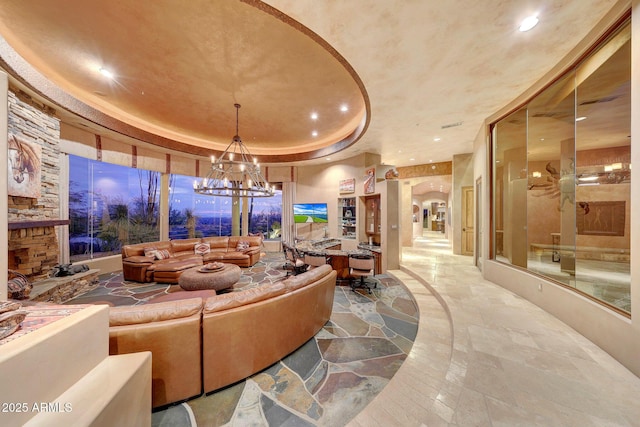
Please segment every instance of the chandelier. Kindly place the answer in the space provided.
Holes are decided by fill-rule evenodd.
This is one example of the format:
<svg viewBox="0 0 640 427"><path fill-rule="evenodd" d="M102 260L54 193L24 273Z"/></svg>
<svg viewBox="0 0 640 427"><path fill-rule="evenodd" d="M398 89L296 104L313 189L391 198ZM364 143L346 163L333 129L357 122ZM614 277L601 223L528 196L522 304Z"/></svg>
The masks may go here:
<svg viewBox="0 0 640 427"><path fill-rule="evenodd" d="M231 142L219 158L211 155L211 171L200 181L196 180L193 185L195 193L204 195L230 197L270 197L274 195L274 191L260 172L260 166L256 158L251 155L238 134L238 119L240 104L234 104L236 111L236 133Z"/></svg>

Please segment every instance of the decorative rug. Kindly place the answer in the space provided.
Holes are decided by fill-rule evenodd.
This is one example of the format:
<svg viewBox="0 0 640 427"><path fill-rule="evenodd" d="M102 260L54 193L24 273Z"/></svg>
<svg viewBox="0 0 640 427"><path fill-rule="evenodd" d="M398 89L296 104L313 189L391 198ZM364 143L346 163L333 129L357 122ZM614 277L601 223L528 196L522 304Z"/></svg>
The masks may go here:
<svg viewBox="0 0 640 427"><path fill-rule="evenodd" d="M330 321L307 343L274 365L244 380L223 389L154 411L152 418L153 426L339 426L346 424L370 402L382 390L399 368L411 350L417 331L419 315L415 301L405 286L391 275L382 274L375 277L376 285L371 294L361 288L354 292L347 286L337 286ZM156 297L170 292L177 285L137 284L123 281L121 274L105 276L97 289L73 300L73 304L102 302L113 305L138 304L151 301ZM282 254L269 254L250 269L242 269L243 276L230 292L257 286L263 283L281 280L286 276Z"/></svg>

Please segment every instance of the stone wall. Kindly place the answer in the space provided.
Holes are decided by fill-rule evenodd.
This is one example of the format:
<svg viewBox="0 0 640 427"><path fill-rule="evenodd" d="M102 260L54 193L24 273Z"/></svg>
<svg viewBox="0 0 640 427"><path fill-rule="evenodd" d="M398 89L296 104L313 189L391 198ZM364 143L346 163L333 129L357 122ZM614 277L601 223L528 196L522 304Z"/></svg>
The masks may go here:
<svg viewBox="0 0 640 427"><path fill-rule="evenodd" d="M32 198L8 196L8 223L33 221L59 220L60 169L59 160L60 121L54 116L55 112L48 106L35 102L27 95L13 88L8 93L9 106L8 123L8 133L42 147L40 197ZM15 269L33 279L47 277L50 269L59 262L59 250L55 227L34 227L9 231L9 268Z"/></svg>

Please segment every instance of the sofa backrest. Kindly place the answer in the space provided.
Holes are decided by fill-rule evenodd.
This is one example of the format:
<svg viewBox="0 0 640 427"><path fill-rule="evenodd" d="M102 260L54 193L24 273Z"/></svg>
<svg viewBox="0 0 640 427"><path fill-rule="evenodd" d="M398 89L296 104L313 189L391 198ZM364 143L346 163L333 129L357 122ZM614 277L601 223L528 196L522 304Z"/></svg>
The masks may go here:
<svg viewBox="0 0 640 427"><path fill-rule="evenodd" d="M288 293L292 291L308 285L309 284L315 282L328 275L332 270L332 266L326 264L310 270L303 273L292 276L282 282L285 286Z"/></svg>
<svg viewBox="0 0 640 427"><path fill-rule="evenodd" d="M262 240L261 236L230 236L228 246L231 250L237 248L239 241L248 242L250 247L258 247L262 244Z"/></svg>
<svg viewBox="0 0 640 427"><path fill-rule="evenodd" d="M124 258L135 256L144 256L145 249L165 249L171 251L171 243L168 241L159 241L155 242L148 242L128 245L124 245L121 250L122 256Z"/></svg>
<svg viewBox="0 0 640 427"><path fill-rule="evenodd" d="M203 243L207 243L209 244L211 249L225 249L225 251L228 247L229 237L227 236L213 236L209 237L205 237L201 239Z"/></svg>
<svg viewBox="0 0 640 427"><path fill-rule="evenodd" d="M190 298L180 300L156 303L154 304L128 306L110 307L109 312L109 326L119 326L132 325L185 318L196 314L200 314L203 306L203 302L202 298Z"/></svg>
<svg viewBox="0 0 640 427"><path fill-rule="evenodd" d="M195 245L202 242L200 238L193 238L191 239L179 239L170 241L171 249L171 253L176 256L185 255L191 254L191 255L195 254Z"/></svg>
<svg viewBox="0 0 640 427"><path fill-rule="evenodd" d="M281 282L275 283L237 292L231 292L210 297L204 302L203 314L217 312L234 308L265 300L286 293L285 285Z"/></svg>

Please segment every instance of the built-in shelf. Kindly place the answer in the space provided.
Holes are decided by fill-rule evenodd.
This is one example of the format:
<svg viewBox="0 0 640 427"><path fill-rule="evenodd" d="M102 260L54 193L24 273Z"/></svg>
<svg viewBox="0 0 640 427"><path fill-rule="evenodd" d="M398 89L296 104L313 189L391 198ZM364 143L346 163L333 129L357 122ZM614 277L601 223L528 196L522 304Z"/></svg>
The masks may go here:
<svg viewBox="0 0 640 427"><path fill-rule="evenodd" d="M381 226L380 217L381 213L380 196L378 193L378 195L366 196L364 200L365 206L365 232L369 240L376 243L380 243Z"/></svg>
<svg viewBox="0 0 640 427"><path fill-rule="evenodd" d="M357 220L356 211L356 200L355 196L350 198L338 198L338 221L340 234L340 238L345 239L356 239Z"/></svg>

